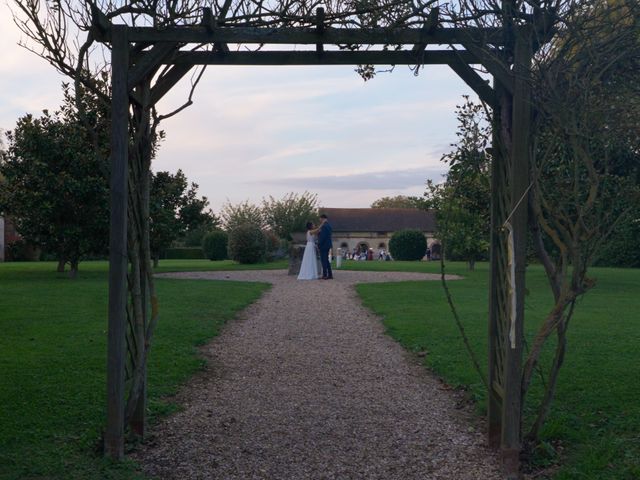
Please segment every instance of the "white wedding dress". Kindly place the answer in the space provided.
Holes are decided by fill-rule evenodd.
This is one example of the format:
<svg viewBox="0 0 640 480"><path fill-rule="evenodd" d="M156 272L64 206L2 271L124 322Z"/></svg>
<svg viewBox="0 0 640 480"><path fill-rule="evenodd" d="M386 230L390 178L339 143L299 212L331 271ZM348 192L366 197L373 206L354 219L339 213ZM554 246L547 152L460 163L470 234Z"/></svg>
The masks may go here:
<svg viewBox="0 0 640 480"><path fill-rule="evenodd" d="M307 231L306 237L307 241L304 252L298 277L298 280L314 280L319 278L319 271L316 253L315 237L308 232Z"/></svg>

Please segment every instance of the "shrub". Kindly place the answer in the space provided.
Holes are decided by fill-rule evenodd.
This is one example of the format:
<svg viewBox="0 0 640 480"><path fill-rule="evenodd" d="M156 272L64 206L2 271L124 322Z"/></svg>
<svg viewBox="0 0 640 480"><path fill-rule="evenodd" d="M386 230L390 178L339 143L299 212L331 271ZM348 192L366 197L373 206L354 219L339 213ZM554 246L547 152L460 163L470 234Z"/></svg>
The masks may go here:
<svg viewBox="0 0 640 480"><path fill-rule="evenodd" d="M162 258L167 259L204 259L203 251L201 247L173 247L165 250Z"/></svg>
<svg viewBox="0 0 640 480"><path fill-rule="evenodd" d="M427 247L426 239L423 233L418 230L406 229L394 233L389 242L389 249L392 256L395 260L407 260L411 261L416 260L421 260L425 254Z"/></svg>
<svg viewBox="0 0 640 480"><path fill-rule="evenodd" d="M258 263L264 259L266 251L266 243L265 236L261 229L256 225L252 224L242 224L237 226L229 232L228 245L228 255L232 260L245 264Z"/></svg>
<svg viewBox="0 0 640 480"><path fill-rule="evenodd" d="M184 246L189 247L200 247L203 245L204 237L211 231L213 231L213 227L206 226L202 226L189 231L184 235L183 239Z"/></svg>
<svg viewBox="0 0 640 480"><path fill-rule="evenodd" d="M212 261L217 260L225 260L227 256L228 237L227 233L221 230L215 230L204 235L202 242L202 249L205 257Z"/></svg>

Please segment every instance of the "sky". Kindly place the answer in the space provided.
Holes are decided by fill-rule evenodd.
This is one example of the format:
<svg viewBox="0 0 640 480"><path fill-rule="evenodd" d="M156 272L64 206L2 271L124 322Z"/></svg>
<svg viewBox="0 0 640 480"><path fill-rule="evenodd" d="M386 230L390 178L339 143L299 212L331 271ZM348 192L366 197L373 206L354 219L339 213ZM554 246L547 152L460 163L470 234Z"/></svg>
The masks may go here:
<svg viewBox="0 0 640 480"><path fill-rule="evenodd" d="M307 67L303 66L259 67L209 66L196 90L193 105L161 123L166 136L152 167L154 171L183 171L189 180L198 184L200 194L208 197L212 209L217 213L226 201L234 204L246 201L257 204L269 196L281 198L290 192L317 194L320 206L352 208L367 207L375 200L384 196L423 195L426 179L440 181L447 168L439 159L456 139L455 107L470 90L447 66L426 66L417 77L407 66L399 66L391 73L381 73L366 83L349 66ZM43 109L56 110L61 102L61 83L67 80L45 61L17 45L22 35L12 22L8 6L0 3L0 105L0 129L12 130L17 119L27 113L39 115ZM159 113L166 113L181 105L188 96L191 79L185 77L158 105Z"/></svg>

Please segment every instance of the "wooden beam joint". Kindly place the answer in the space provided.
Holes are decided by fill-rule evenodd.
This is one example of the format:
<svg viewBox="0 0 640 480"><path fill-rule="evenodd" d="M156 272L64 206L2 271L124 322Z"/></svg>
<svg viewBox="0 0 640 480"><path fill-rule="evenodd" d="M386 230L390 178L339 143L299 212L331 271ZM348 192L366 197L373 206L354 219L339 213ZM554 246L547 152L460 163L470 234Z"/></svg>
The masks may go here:
<svg viewBox="0 0 640 480"><path fill-rule="evenodd" d="M318 36L322 36L325 30L325 24L324 26L325 16L325 9L319 6L316 10L316 29ZM324 45L321 43L316 43L316 51L320 56L324 51Z"/></svg>
<svg viewBox="0 0 640 480"><path fill-rule="evenodd" d="M218 18L214 16L212 11L210 7L204 7L203 10L202 26L203 26L208 34L213 35L219 27ZM214 42L214 50L218 52L224 53L228 53L230 51L228 46L226 43L218 42Z"/></svg>
<svg viewBox="0 0 640 480"><path fill-rule="evenodd" d="M431 10L427 19L421 29L421 36L425 40L415 44L412 49L415 53L419 53L423 51L426 47L428 38L432 36L438 26L439 22L439 7L436 6Z"/></svg>

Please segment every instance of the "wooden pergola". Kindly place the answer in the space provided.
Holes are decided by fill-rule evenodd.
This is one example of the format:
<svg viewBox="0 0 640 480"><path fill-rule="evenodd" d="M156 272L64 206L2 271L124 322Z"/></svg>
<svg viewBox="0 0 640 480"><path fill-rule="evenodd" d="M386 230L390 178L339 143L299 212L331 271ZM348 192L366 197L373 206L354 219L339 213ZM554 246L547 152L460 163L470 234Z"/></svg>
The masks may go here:
<svg viewBox="0 0 640 480"><path fill-rule="evenodd" d="M132 105L154 105L196 65L448 65L494 112L492 181L491 266L488 333L489 337L489 377L488 436L490 445L500 449L507 478L518 478L521 443L521 371L523 339L527 213L526 195L529 183L531 106L529 75L531 59L543 31L542 20L533 16L528 24L519 23L497 28L444 28L439 26L438 9L434 8L422 28L332 28L325 25L324 11L318 8L314 27L286 28L219 26L210 9L204 8L200 25L160 28L111 25L99 11L94 11L92 32L101 42L110 43L112 51L111 222L110 245L108 355L108 404L105 455L122 459L125 427L125 363L131 343L127 336L127 247L129 155L129 110ZM140 433L144 431L145 394L141 394L132 427ZM494 77L491 85L471 66L481 66ZM228 45L256 45L255 51L232 51ZM185 47L192 44L211 45L210 51L192 51ZM339 49L345 45L367 45L369 50Z"/></svg>

